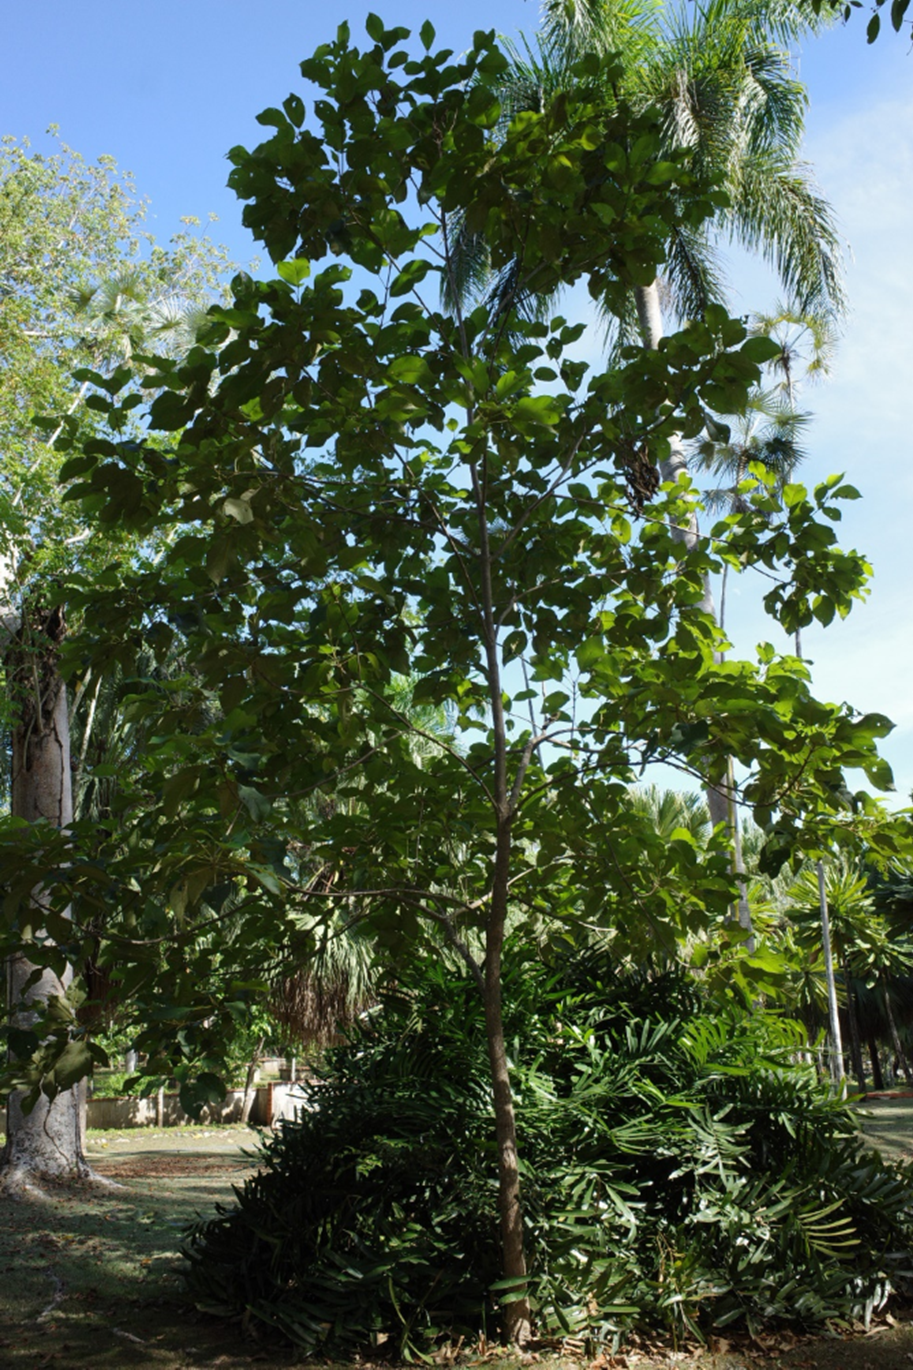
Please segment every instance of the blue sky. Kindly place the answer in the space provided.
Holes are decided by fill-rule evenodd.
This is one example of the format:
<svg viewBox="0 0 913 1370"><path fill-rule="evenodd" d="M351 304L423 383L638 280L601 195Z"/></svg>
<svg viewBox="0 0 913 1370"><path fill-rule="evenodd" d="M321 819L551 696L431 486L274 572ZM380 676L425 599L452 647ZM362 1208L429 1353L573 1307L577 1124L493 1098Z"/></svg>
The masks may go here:
<svg viewBox="0 0 913 1370"><path fill-rule="evenodd" d="M843 624L804 635L819 694L890 715L899 726L883 747L895 770L900 798L913 789L913 575L913 465L907 455L910 426L907 405L913 386L910 322L913 317L913 281L908 252L913 226L913 57L907 37L885 33L872 48L864 43L864 18L858 13L849 24L810 42L796 59L810 96L806 155L836 212L849 249L848 282L851 312L831 379L802 397L816 417L808 436L810 482L838 469L863 491L866 499L849 507L841 539L867 552L876 567L872 597ZM347 18L356 33L372 7L389 23L417 29L430 14L441 46L464 48L475 28L494 28L509 36L536 28L537 0L468 0L447 7L424 0L375 0L375 5L306 0L158 0L154 7L118 0L75 5L69 0L33 0L31 6L8 7L3 21L4 76L0 89L0 133L29 137L39 151L50 146L44 130L55 122L63 139L90 160L107 153L135 174L138 189L151 200L149 225L160 238L171 236L181 215L219 215L212 232L244 264L258 251L240 221L240 205L226 188L226 151L237 142L251 146L264 135L254 115L302 86L297 64ZM759 587L747 580L730 592L729 626L737 646L747 651L762 636L786 645L758 611ZM771 308L778 291L758 265L740 258L733 263L734 313Z"/></svg>

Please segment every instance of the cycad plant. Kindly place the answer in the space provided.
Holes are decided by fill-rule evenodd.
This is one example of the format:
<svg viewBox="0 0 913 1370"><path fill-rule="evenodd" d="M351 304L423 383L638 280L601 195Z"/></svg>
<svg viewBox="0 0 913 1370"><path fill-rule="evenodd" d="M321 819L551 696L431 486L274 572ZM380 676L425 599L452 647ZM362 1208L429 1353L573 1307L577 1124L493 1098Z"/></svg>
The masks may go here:
<svg viewBox="0 0 913 1370"><path fill-rule="evenodd" d="M909 1176L860 1146L854 1113L793 1060L802 1030L777 1016L712 999L682 970L633 972L600 949L546 961L515 942L505 954L506 995L524 1165L531 1290L538 1334L545 1339L572 1337L615 1347L632 1327L699 1337L731 1325L821 1324L832 1318L869 1317L903 1278L913 1202ZM437 959L409 964L344 1046L331 1051L310 1094L309 1107L266 1143L260 1169L213 1218L198 1220L189 1236L187 1280L199 1309L281 1333L308 1354L350 1357L378 1347L410 1357L446 1352L459 1337L496 1336L520 1282L500 1279L497 1214L486 1162L492 1148L484 1024L473 986Z"/></svg>

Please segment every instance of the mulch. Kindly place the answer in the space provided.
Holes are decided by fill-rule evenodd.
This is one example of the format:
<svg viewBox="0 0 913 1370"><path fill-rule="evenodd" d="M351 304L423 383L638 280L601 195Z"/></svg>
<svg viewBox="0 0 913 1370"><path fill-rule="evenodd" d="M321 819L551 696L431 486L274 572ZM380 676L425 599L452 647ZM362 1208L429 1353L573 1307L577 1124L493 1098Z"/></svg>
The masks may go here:
<svg viewBox="0 0 913 1370"><path fill-rule="evenodd" d="M218 1174L233 1174L251 1171L250 1161L240 1159L236 1160L222 1155L200 1154L178 1154L170 1155L159 1153L120 1158L108 1157L101 1159L93 1157L91 1166L101 1174L111 1179L176 1178Z"/></svg>

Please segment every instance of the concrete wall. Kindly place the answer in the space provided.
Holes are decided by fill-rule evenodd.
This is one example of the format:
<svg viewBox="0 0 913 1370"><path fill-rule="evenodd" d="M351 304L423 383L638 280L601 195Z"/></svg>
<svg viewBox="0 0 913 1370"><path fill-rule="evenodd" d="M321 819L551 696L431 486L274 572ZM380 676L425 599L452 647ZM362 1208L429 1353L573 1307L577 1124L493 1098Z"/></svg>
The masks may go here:
<svg viewBox="0 0 913 1370"><path fill-rule="evenodd" d="M95 1129L117 1129L158 1125L158 1097L90 1098L87 1108L87 1127ZM281 1119L294 1117L296 1109L302 1106L303 1098L300 1090L286 1082L273 1082L256 1088L249 1122L261 1126L272 1126ZM221 1105L204 1107L199 1121L210 1125L240 1121L244 1094L241 1089L228 1092ZM165 1093L162 1099L162 1126L188 1125L195 1121L181 1110L178 1093Z"/></svg>

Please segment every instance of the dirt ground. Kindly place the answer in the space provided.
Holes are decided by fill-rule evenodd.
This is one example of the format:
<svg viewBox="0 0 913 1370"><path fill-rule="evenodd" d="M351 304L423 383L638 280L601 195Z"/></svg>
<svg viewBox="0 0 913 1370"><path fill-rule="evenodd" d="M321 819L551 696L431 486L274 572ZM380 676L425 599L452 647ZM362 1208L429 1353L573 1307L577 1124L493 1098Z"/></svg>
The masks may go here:
<svg viewBox="0 0 913 1370"><path fill-rule="evenodd" d="M89 1158L96 1171L114 1185L46 1187L42 1195L0 1200L0 1370L26 1370L49 1365L64 1370L122 1370L145 1366L168 1370L203 1367L280 1369L296 1363L296 1355L266 1340L247 1341L239 1326L195 1313L182 1301L178 1251L181 1231L194 1217L231 1198L233 1189L255 1165L256 1134L247 1128L197 1128L89 1133ZM886 1322L869 1332L796 1341L788 1335L757 1341L720 1341L713 1350L671 1350L637 1345L622 1356L595 1361L543 1351L521 1360L542 1370L778 1370L913 1370L913 1322L898 1313L896 1323ZM871 1104L863 1123L883 1152L895 1159L913 1159L913 1099L894 1099ZM505 1370L519 1370L518 1359L492 1353L465 1357L462 1364L503 1363Z"/></svg>

